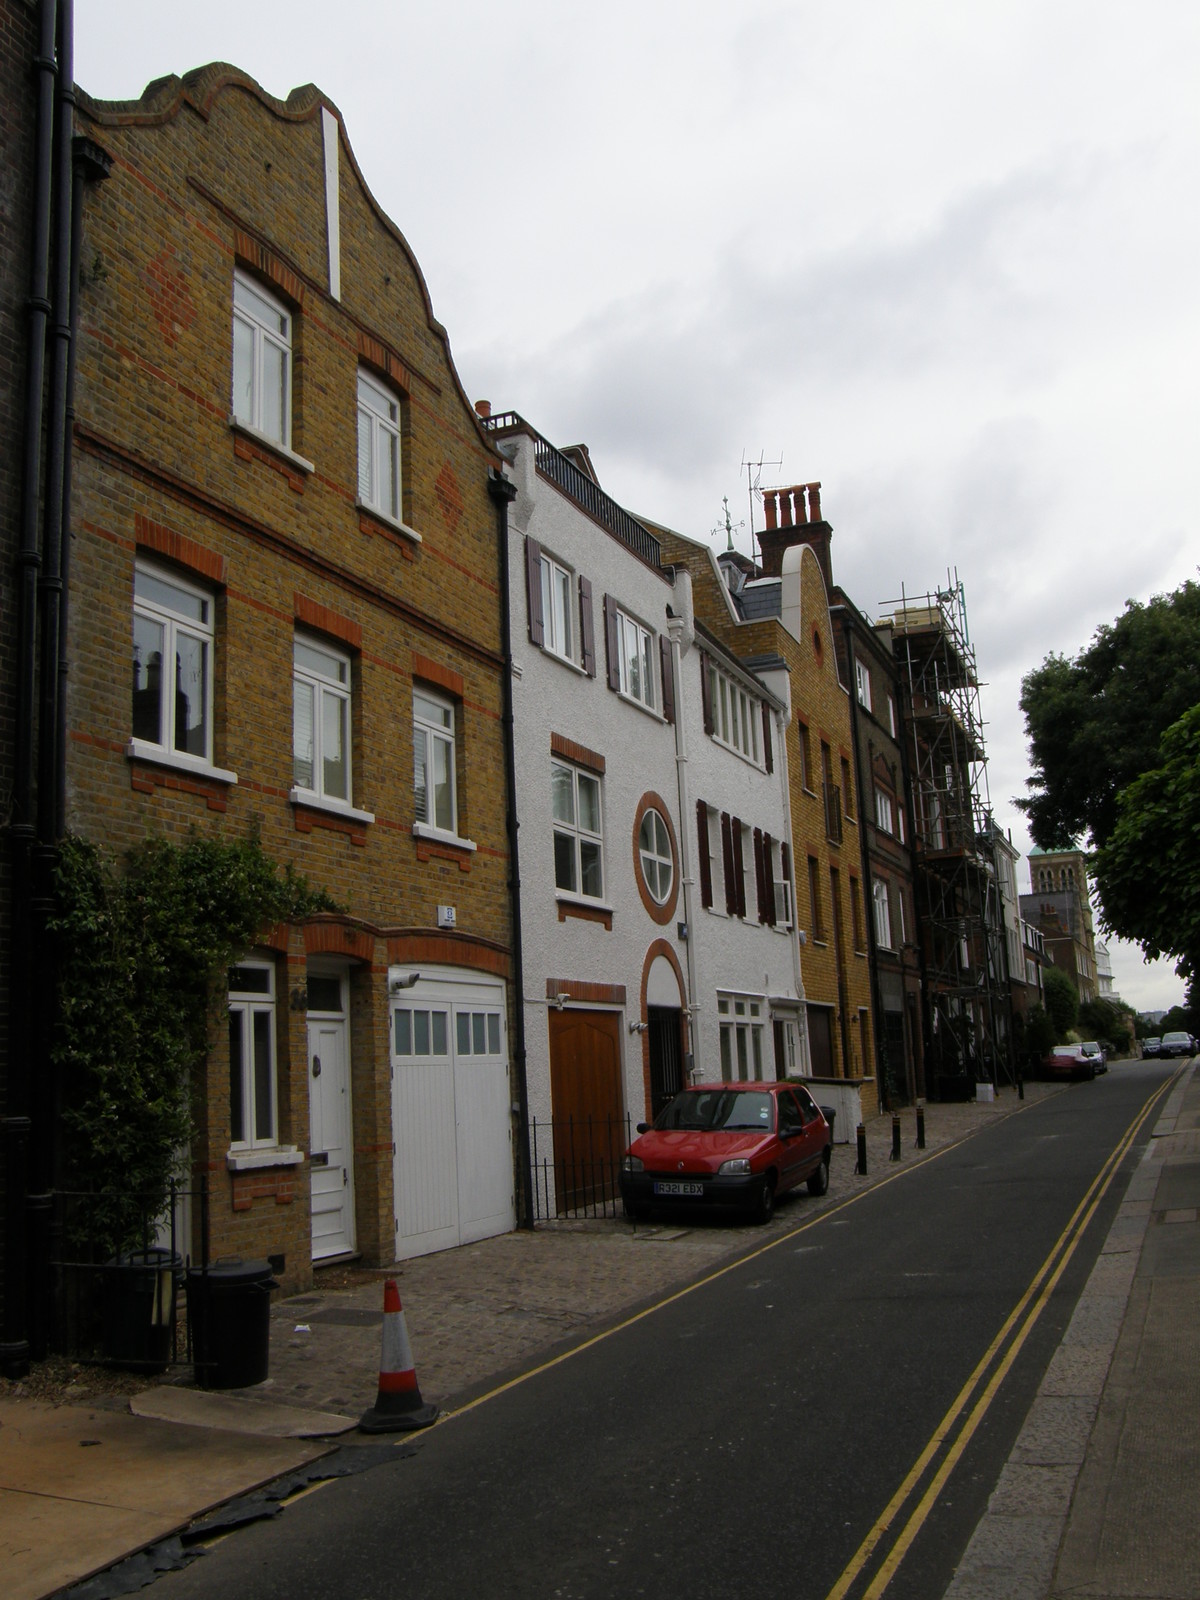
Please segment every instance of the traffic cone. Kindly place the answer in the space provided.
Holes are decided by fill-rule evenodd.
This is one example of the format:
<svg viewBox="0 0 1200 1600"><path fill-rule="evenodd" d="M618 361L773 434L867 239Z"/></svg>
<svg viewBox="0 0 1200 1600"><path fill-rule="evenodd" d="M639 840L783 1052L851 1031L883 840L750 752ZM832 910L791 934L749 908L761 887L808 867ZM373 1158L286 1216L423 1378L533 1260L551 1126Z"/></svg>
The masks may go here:
<svg viewBox="0 0 1200 1600"><path fill-rule="evenodd" d="M390 1279L385 1282L381 1364L376 1405L362 1415L359 1425L361 1431L372 1433L418 1429L432 1424L438 1416L439 1406L422 1403L397 1284Z"/></svg>

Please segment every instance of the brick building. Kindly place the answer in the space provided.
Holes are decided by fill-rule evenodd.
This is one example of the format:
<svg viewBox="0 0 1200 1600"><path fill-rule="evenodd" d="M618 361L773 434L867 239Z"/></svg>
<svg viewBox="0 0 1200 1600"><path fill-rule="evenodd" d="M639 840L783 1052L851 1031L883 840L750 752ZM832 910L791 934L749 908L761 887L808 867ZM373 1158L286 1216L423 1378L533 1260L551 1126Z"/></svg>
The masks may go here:
<svg viewBox="0 0 1200 1600"><path fill-rule="evenodd" d="M463 392L417 261L365 186L336 108L311 84L278 102L237 69L218 64L151 84L137 103L104 103L79 95L78 128L112 157L112 175L85 206L75 450L67 826L118 853L146 836L243 835L256 824L267 852L328 891L344 909L264 933L229 972L228 1021L212 1041L193 1165L211 1179L212 1252L271 1257L288 1291L311 1282L312 1263L355 1255L383 1262L509 1228L514 1221L509 1028L511 949L503 715L504 667L497 515L488 487L501 465Z"/></svg>
<svg viewBox="0 0 1200 1600"><path fill-rule="evenodd" d="M803 941L802 957L808 1061L812 1076L851 1086L855 1095L854 1119L875 1114L877 1106L868 939L859 833L860 811L848 692L839 675L826 576L810 541L808 505L802 514L768 517L761 569L731 550L717 561L707 547L661 529L664 559L685 565L692 574L696 616L747 669L767 676L779 671L786 675L791 712L786 748L796 912ZM811 523L821 522L819 501L813 497ZM848 1105L839 1112L843 1127L851 1120ZM805 491L775 491L780 497Z"/></svg>
<svg viewBox="0 0 1200 1600"><path fill-rule="evenodd" d="M1048 961L1069 976L1082 1002L1094 1000L1099 992L1095 930L1088 885L1086 856L1076 848L1046 851L1034 846L1027 856L1032 892L1020 896L1020 913L1042 932Z"/></svg>

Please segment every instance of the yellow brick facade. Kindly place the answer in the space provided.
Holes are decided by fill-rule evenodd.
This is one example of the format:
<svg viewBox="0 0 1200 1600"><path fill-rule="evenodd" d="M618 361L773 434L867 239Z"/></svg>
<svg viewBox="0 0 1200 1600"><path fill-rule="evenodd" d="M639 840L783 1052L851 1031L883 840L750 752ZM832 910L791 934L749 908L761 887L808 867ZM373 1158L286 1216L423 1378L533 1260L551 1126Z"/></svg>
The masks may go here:
<svg viewBox="0 0 1200 1600"><path fill-rule="evenodd" d="M74 477L68 718L69 827L119 853L149 834L184 840L195 830L239 838L257 824L266 850L333 894L346 913L263 934L261 949L275 968L280 1141L307 1155L309 1139L304 991L307 961L322 954L348 963L357 1247L368 1260L392 1260L394 1219L387 974L391 962L443 963L508 978L510 945L497 520L487 478L498 463L463 392L417 262L369 194L334 109L311 87L279 103L235 69L217 67L157 85L140 103L102 104L81 96L77 126L113 156L112 177L89 193L84 225ZM131 757L130 666L134 561L149 558L213 593L213 766L237 782ZM212 1182L212 1253L285 1256L284 1285L293 1291L311 1281L307 1163L230 1172L229 1073L222 1006L216 1003L196 1165ZM341 649L351 661L353 813L297 803L292 796L293 645L298 629ZM239 269L291 311L293 368L291 450L278 449L231 423L232 288ZM457 714L458 831L474 851L414 835L413 680L450 695ZM359 367L380 377L401 400L402 528L358 506L356 398ZM338 141L339 286L332 277L327 227L325 130L333 113ZM456 929L437 931L440 904L456 907Z"/></svg>

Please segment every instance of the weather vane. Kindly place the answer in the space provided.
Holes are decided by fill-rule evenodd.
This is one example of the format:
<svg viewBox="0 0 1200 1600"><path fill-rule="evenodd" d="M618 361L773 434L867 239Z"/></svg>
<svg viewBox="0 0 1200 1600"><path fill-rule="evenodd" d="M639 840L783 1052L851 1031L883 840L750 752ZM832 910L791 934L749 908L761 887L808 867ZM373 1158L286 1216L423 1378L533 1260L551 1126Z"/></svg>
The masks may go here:
<svg viewBox="0 0 1200 1600"><path fill-rule="evenodd" d="M735 529L739 530L745 526L744 521L732 525L728 497L723 497L724 515L724 520L711 530L713 536L725 530L727 537L727 551L731 553L734 549L732 535Z"/></svg>

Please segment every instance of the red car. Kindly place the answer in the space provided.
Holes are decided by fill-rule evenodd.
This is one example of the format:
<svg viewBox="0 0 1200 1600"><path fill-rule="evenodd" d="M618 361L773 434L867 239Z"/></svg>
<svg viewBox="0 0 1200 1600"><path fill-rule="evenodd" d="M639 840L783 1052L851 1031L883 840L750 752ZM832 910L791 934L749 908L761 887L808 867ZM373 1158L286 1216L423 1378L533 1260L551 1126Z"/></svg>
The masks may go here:
<svg viewBox="0 0 1200 1600"><path fill-rule="evenodd" d="M1043 1075L1048 1078L1092 1079L1096 1076L1096 1064L1087 1057L1081 1044L1070 1043L1057 1045L1043 1061Z"/></svg>
<svg viewBox="0 0 1200 1600"><path fill-rule="evenodd" d="M810 1193L821 1196L828 1188L832 1140L829 1124L805 1087L795 1082L727 1082L696 1085L677 1094L650 1126L639 1123L639 1133L623 1159L619 1180L626 1215L636 1219L656 1204L698 1209L737 1208L764 1222L772 1216L776 1196L806 1182Z"/></svg>

